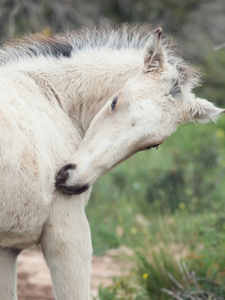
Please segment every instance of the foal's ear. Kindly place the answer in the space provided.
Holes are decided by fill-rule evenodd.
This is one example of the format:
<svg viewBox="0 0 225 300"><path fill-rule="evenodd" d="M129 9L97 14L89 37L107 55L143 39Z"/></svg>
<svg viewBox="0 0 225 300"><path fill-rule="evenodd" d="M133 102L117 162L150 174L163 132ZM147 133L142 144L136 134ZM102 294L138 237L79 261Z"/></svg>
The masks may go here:
<svg viewBox="0 0 225 300"><path fill-rule="evenodd" d="M197 121L201 123L206 123L211 121L216 122L219 117L222 113L225 113L225 109L220 109L210 102L204 99L196 98L195 101L195 107L193 111L192 121Z"/></svg>
<svg viewBox="0 0 225 300"><path fill-rule="evenodd" d="M154 72L160 69L163 65L164 56L163 55L163 50L161 44L161 40L162 30L159 26L159 28L157 28L153 35L153 40L152 38L149 44L148 43L145 49L144 60L144 66L143 70L145 73L150 72Z"/></svg>

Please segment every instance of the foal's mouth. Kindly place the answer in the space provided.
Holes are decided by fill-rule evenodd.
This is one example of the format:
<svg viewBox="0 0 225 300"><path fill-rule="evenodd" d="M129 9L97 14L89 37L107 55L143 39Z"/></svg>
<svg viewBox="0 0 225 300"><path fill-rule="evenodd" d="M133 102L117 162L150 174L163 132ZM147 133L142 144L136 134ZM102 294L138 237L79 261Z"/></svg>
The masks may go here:
<svg viewBox="0 0 225 300"><path fill-rule="evenodd" d="M56 185L56 188L66 194L71 195L78 195L83 193L88 190L89 186L90 185L78 186L71 186L61 185L61 184L56 182L55 187Z"/></svg>
<svg viewBox="0 0 225 300"><path fill-rule="evenodd" d="M89 187L89 185L88 184L84 185L78 185L80 184L74 185L69 185L68 186L67 181L69 177L69 172L76 169L76 165L71 163L66 165L61 168L56 176L56 180L55 187L59 190L66 194L73 195L78 195L85 192Z"/></svg>

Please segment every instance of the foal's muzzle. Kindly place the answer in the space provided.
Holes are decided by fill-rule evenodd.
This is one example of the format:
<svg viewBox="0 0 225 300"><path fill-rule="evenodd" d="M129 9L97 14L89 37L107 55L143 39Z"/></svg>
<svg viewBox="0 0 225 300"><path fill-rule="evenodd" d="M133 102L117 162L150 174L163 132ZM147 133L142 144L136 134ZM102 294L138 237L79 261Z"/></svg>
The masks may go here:
<svg viewBox="0 0 225 300"><path fill-rule="evenodd" d="M77 169L75 164L68 164L66 165L60 169L56 177L56 182L55 184L56 188L67 194L72 195L78 195L86 191L89 187L88 185L82 185L84 186L78 185L69 185L65 182L68 180L70 171Z"/></svg>

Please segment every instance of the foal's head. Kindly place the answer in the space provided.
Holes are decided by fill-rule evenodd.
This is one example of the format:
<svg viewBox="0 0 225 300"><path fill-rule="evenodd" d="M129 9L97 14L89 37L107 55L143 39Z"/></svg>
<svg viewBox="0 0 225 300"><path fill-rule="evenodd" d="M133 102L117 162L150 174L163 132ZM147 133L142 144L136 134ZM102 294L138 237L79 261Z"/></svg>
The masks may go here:
<svg viewBox="0 0 225 300"><path fill-rule="evenodd" d="M158 28L153 37L144 50L143 57L143 64L140 68L140 71L135 78L129 79L125 86L111 99L105 104L92 121L80 146L75 155L71 160L71 163L63 167L58 173L56 186L68 194L79 194L87 190L99 177L108 172L115 166L128 158L137 152L151 149L160 145L176 130L177 126L186 122L198 121L202 123L217 119L224 110L218 108L206 100L197 98L191 91L198 83L198 77L195 71L178 58L165 46L163 47L160 42L162 29Z"/></svg>

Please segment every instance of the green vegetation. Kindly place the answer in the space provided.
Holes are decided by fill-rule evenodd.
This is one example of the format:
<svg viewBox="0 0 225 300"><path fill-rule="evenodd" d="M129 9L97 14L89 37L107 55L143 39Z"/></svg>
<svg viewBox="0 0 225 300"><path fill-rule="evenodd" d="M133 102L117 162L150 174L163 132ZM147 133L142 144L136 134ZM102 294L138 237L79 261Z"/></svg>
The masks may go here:
<svg viewBox="0 0 225 300"><path fill-rule="evenodd" d="M204 125L190 124L181 126L174 135L161 146L158 151L152 150L148 152L138 154L98 181L93 191L92 196L87 207L87 212L91 227L95 255L101 255L111 248L116 248L122 245L130 248L135 254L131 257L122 257L121 259L134 262L128 275L121 278L114 278L113 286L106 288L99 287L100 300L137 299L165 300L170 299L225 299L225 226L224 203L225 156L223 150L225 143L225 120L223 116L216 126L214 123Z"/></svg>
<svg viewBox="0 0 225 300"><path fill-rule="evenodd" d="M218 105L224 106L224 100L225 90L224 77L225 55L225 50L224 48L217 51L215 51L211 50L206 57L205 60L200 67L203 74L204 85L200 89L200 95L204 96L207 95L207 98L214 102L218 103Z"/></svg>

